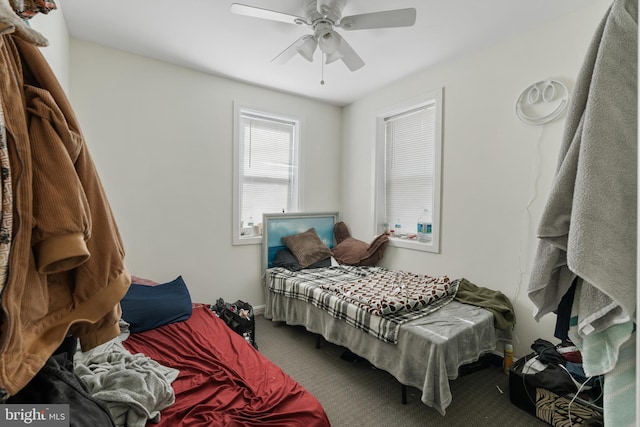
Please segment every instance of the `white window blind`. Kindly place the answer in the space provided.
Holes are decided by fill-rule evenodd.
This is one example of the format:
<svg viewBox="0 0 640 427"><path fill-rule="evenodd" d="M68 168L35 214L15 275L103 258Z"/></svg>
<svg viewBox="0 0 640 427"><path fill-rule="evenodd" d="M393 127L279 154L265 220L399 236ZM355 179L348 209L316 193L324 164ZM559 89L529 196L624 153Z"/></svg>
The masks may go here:
<svg viewBox="0 0 640 427"><path fill-rule="evenodd" d="M252 222L257 225L262 222L262 213L270 213L297 210L297 169L296 154L297 122L288 120L241 111L240 116L239 136L240 154L239 168L240 228L246 227ZM255 233L249 235L255 238Z"/></svg>
<svg viewBox="0 0 640 427"><path fill-rule="evenodd" d="M424 209L428 209L431 217L434 211L434 148L436 133L436 110L435 105L427 105L418 108L385 118L385 216L391 229L399 222L402 233L416 233L418 219L423 213Z"/></svg>

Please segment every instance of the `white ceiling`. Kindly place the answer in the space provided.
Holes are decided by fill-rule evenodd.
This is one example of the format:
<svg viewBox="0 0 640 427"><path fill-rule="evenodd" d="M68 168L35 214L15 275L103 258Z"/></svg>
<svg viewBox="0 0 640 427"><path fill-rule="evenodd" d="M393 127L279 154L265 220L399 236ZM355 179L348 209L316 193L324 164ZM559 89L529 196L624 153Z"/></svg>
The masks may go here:
<svg viewBox="0 0 640 427"><path fill-rule="evenodd" d="M418 9L414 27L350 31L337 30L366 62L364 67L352 73L340 60L324 66L324 85L320 84L323 71L318 50L312 63L297 55L284 65L272 63L273 58L302 35L312 33L308 27L232 14L229 10L233 0L59 0L60 6L72 37L221 76L300 95L339 105L346 105L388 84L424 68L474 49L489 45L585 6L597 0L386 0L347 0L342 16L410 7ZM305 0L234 0L241 3L304 17Z"/></svg>

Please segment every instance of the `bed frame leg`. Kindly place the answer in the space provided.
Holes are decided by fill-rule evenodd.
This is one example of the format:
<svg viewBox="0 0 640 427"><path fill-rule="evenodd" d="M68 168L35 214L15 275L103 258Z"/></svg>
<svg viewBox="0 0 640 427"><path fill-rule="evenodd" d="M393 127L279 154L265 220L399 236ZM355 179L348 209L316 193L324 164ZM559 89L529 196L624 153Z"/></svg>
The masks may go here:
<svg viewBox="0 0 640 427"><path fill-rule="evenodd" d="M322 335L318 334L316 334L316 346L315 344L316 349L320 349L322 345L322 341L323 339Z"/></svg>
<svg viewBox="0 0 640 427"><path fill-rule="evenodd" d="M401 384L401 403L404 405L408 404L407 403L407 386L403 384Z"/></svg>

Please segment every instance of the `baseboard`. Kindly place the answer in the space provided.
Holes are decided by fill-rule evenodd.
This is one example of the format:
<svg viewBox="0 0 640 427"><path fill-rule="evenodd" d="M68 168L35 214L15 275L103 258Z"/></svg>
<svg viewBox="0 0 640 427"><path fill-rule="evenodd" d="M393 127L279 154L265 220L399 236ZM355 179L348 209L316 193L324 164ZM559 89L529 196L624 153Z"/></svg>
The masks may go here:
<svg viewBox="0 0 640 427"><path fill-rule="evenodd" d="M265 310L265 305L260 305L256 306L253 306L253 309L254 315L260 315L264 314Z"/></svg>

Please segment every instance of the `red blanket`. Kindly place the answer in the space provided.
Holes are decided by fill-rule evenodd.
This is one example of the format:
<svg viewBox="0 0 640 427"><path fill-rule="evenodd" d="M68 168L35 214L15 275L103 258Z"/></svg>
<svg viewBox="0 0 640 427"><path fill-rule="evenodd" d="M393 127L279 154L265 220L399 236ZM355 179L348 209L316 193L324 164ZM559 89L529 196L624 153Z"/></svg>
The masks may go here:
<svg viewBox="0 0 640 427"><path fill-rule="evenodd" d="M176 395L176 402L162 412L159 425L148 423L147 426L170 427L182 426L197 427L222 426L226 427L247 426L314 426L321 427L330 426L327 416L316 398L274 364L256 350L240 336L231 331L207 306L195 304L192 316L186 321L166 325L156 329L131 335L123 344L131 353L142 353L163 365L177 369L181 372L172 385Z"/></svg>

